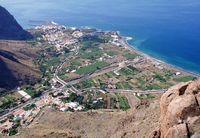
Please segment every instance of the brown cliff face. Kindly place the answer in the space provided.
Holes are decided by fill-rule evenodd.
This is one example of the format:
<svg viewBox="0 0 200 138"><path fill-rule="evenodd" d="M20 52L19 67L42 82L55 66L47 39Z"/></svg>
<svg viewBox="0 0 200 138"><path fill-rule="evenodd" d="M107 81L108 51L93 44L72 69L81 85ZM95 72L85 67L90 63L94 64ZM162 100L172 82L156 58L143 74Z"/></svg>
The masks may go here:
<svg viewBox="0 0 200 138"><path fill-rule="evenodd" d="M186 138L190 137L195 138L200 138L200 80L196 80L198 81L183 83L179 84L171 88L161 97L160 104L161 111L160 124L160 129L157 131L153 133L151 137L172 138Z"/></svg>

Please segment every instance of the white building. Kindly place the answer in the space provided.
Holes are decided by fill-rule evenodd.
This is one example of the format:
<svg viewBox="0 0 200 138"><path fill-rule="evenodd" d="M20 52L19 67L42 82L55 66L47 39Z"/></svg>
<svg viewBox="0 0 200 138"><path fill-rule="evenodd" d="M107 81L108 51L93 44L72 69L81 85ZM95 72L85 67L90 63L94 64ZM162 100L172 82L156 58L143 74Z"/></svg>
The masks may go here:
<svg viewBox="0 0 200 138"><path fill-rule="evenodd" d="M31 99L31 96L24 91L23 90L19 90L18 93L27 99Z"/></svg>

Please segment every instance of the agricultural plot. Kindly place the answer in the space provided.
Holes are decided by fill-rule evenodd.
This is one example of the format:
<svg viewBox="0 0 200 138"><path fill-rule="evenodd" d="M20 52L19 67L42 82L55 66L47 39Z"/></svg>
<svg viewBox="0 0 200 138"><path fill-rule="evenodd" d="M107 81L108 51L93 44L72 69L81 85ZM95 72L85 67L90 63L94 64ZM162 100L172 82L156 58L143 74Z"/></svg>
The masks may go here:
<svg viewBox="0 0 200 138"><path fill-rule="evenodd" d="M196 77L190 76L181 76L183 77L178 77L173 80L180 82L185 82L197 79Z"/></svg>
<svg viewBox="0 0 200 138"><path fill-rule="evenodd" d="M124 51L123 56L127 58L128 59L133 59L137 57L138 55L134 53L132 53L128 51Z"/></svg>
<svg viewBox="0 0 200 138"><path fill-rule="evenodd" d="M76 73L80 75L89 74L95 72L97 70L101 69L109 64L104 61L98 61L90 65L83 67L82 67L75 72Z"/></svg>
<svg viewBox="0 0 200 138"><path fill-rule="evenodd" d="M132 66L128 66L128 67L123 68L118 71L120 74L121 75L125 75L126 76L130 75L134 75L139 72L139 70Z"/></svg>

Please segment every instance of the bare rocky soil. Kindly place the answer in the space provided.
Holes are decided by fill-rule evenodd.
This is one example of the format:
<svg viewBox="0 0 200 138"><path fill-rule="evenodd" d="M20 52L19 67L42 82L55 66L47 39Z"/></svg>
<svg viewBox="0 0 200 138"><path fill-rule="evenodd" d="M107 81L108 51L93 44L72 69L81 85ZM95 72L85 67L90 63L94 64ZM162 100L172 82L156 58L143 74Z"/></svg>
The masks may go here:
<svg viewBox="0 0 200 138"><path fill-rule="evenodd" d="M44 137L53 138L57 138L55 137L62 138L60 137L73 138L79 137L88 138L128 138L132 137L137 138L146 137L158 126L159 114L159 98L152 100L148 101L144 101L135 109L131 109L127 112L119 111L102 110L85 112L65 113L52 110L54 109L48 108L44 109L40 116L27 128L22 130L18 138L35 138L33 137L42 138L46 138Z"/></svg>
<svg viewBox="0 0 200 138"><path fill-rule="evenodd" d="M38 49L31 47L31 45L24 41L5 41L1 40L0 43L0 88L12 89L20 85L21 84L31 84L36 82L39 77L39 72L37 68L37 67L34 66L33 61L36 57Z"/></svg>

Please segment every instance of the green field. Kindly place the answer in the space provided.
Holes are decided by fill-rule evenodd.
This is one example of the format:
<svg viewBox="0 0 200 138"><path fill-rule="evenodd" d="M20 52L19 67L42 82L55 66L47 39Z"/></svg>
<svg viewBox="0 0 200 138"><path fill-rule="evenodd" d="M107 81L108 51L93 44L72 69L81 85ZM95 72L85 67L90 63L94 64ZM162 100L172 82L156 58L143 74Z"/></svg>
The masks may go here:
<svg viewBox="0 0 200 138"><path fill-rule="evenodd" d="M116 94L118 100L119 106L119 108L123 110L124 111L125 111L131 108L130 107L128 100L125 96L121 96L118 94Z"/></svg>
<svg viewBox="0 0 200 138"><path fill-rule="evenodd" d="M70 65L79 66L81 66L81 62L79 60L75 59L76 60L72 60L70 63Z"/></svg>
<svg viewBox="0 0 200 138"><path fill-rule="evenodd" d="M92 87L94 83L93 80L84 80L75 85L76 88L81 89L79 88L83 89L84 88L88 88Z"/></svg>
<svg viewBox="0 0 200 138"><path fill-rule="evenodd" d="M53 66L54 66L59 63L60 60L59 57L51 57L50 59L46 60L44 64L45 64L50 67Z"/></svg>
<svg viewBox="0 0 200 138"><path fill-rule="evenodd" d="M5 95L7 96L0 97L0 111L2 111L7 108L8 108L13 104L15 104L13 103L17 101L16 100L13 96L9 95Z"/></svg>
<svg viewBox="0 0 200 138"><path fill-rule="evenodd" d="M80 49L85 50L86 50L86 49L98 46L100 43L103 43L103 40L102 39L97 37L92 37L94 38L88 38L84 39L81 43L82 44L82 48Z"/></svg>
<svg viewBox="0 0 200 138"><path fill-rule="evenodd" d="M185 82L193 80L197 79L195 78L197 77L189 76L185 76L177 78L176 78L173 80L180 82Z"/></svg>
<svg viewBox="0 0 200 138"><path fill-rule="evenodd" d="M58 74L59 77L63 80L67 79L68 77L68 75L67 74L63 72L62 74Z"/></svg>
<svg viewBox="0 0 200 138"><path fill-rule="evenodd" d="M154 78L160 81L161 82L166 82L167 81L164 76L158 73L157 72L154 76Z"/></svg>
<svg viewBox="0 0 200 138"><path fill-rule="evenodd" d="M123 54L123 56L127 58L128 59L133 59L137 57L139 55L131 53L127 51L126 50Z"/></svg>
<svg viewBox="0 0 200 138"><path fill-rule="evenodd" d="M111 56L115 56L117 53L114 51L108 50L110 51L105 52L107 53L107 55Z"/></svg>
<svg viewBox="0 0 200 138"><path fill-rule="evenodd" d="M93 47L85 50L80 50L79 54L80 52L80 58L94 60L102 56L103 53L102 50L97 47Z"/></svg>
<svg viewBox="0 0 200 138"><path fill-rule="evenodd" d="M34 88L30 87L26 87L24 91L33 98L38 97L42 94L40 93L42 92L34 90Z"/></svg>
<svg viewBox="0 0 200 138"><path fill-rule="evenodd" d="M108 63L103 61L98 61L92 64L81 68L76 71L76 73L80 75L89 74L95 72L95 71L104 67L108 65Z"/></svg>
<svg viewBox="0 0 200 138"><path fill-rule="evenodd" d="M102 40L98 38L92 38L92 40L84 40L81 42L82 46L80 50L79 51L79 57L83 59L87 59L94 60L100 57L103 53L102 51L98 46Z"/></svg>
<svg viewBox="0 0 200 138"><path fill-rule="evenodd" d="M151 85L147 85L145 88L145 90L158 90L163 89L163 87L157 84L149 84Z"/></svg>
<svg viewBox="0 0 200 138"><path fill-rule="evenodd" d="M114 73L115 72L109 72L107 73L104 74L109 78L112 78L116 76Z"/></svg>
<svg viewBox="0 0 200 138"><path fill-rule="evenodd" d="M119 89L131 89L133 87L131 86L130 86L128 82L119 82L117 83L116 84L116 88Z"/></svg>
<svg viewBox="0 0 200 138"><path fill-rule="evenodd" d="M133 75L138 72L138 69L135 68L131 66L130 66L123 68L119 70L119 72L120 74L125 76L132 75Z"/></svg>

